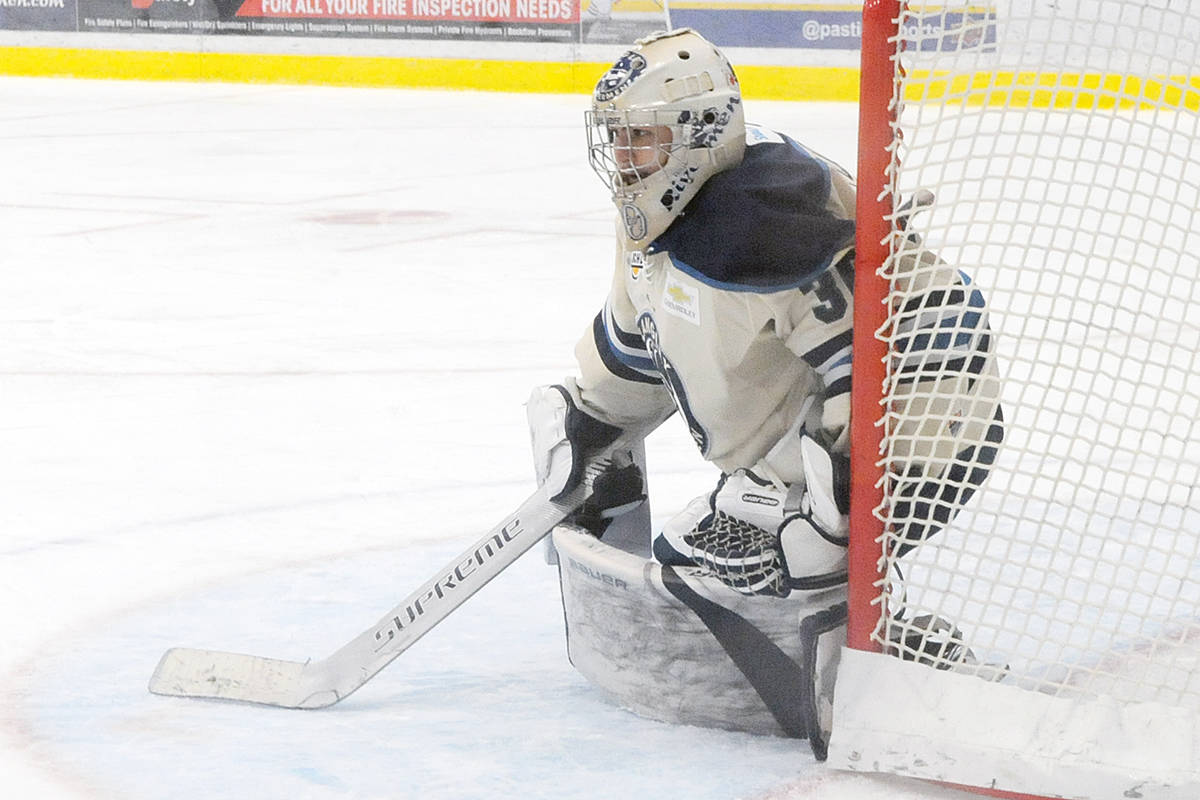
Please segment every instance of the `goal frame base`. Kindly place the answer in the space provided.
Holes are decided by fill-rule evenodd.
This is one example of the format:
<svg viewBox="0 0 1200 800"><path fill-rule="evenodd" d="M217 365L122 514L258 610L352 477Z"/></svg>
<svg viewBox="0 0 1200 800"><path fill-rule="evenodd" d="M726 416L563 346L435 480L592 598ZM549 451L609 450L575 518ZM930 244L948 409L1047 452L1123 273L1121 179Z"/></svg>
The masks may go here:
<svg viewBox="0 0 1200 800"><path fill-rule="evenodd" d="M1200 795L1200 725L1189 710L1154 702L1120 703L1108 696L1100 699L1055 697L1004 683L991 683L974 676L939 670L881 654L845 649L839 668L828 764L836 768L858 772L885 772L950 784L978 792L981 786L1001 797L1059 796L1095 800L1193 800ZM878 697L890 697L886 715L880 713Z"/></svg>

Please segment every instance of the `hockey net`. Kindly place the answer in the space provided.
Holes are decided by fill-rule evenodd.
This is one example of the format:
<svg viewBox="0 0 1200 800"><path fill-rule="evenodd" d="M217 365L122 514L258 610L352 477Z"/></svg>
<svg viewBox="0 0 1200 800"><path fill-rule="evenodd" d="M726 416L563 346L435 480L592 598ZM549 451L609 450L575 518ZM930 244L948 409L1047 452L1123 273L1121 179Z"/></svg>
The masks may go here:
<svg viewBox="0 0 1200 800"><path fill-rule="evenodd" d="M864 16L857 257L850 645L839 676L830 763L847 769L894 772L1023 796L1089 798L1200 798L1200 109L1200 4L1194 0L1036 0L906 7L867 0ZM930 401L946 389L926 366L909 375L913 319L924 313L948 341L976 336L984 319L998 376L1005 435L992 463L971 464L990 442L957 440L966 462L931 464L921 437L961 424L962 403ZM938 316L920 269L961 269L987 300L986 313ZM903 653L915 620L933 618L956 627L974 659L939 659ZM921 469L948 488L933 500L949 519L914 539L906 477ZM961 491L973 466L989 471L977 492Z"/></svg>

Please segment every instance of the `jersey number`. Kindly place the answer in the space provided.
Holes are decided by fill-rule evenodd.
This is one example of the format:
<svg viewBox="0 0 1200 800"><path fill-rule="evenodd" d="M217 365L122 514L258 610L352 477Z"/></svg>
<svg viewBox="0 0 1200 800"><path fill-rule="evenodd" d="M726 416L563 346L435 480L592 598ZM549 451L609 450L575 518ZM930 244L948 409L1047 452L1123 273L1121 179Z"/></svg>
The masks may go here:
<svg viewBox="0 0 1200 800"><path fill-rule="evenodd" d="M845 314L848 308L848 303L835 277L831 271L825 271L817 279L804 288L805 292L814 293L821 303L813 308L813 314L820 321L827 324L840 320Z"/></svg>

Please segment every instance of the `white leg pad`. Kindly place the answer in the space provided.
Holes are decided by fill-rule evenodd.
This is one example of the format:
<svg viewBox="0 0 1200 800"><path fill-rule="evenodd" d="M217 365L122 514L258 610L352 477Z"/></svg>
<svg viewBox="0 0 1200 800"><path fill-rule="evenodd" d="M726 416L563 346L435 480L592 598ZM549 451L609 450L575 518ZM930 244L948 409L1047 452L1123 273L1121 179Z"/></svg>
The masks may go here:
<svg viewBox="0 0 1200 800"><path fill-rule="evenodd" d="M763 734L784 735L785 731L754 687L699 616L664 587L662 566L650 560L612 547L582 532L561 526L552 533L559 560L569 655L574 666L618 704L650 719ZM780 650L799 664L804 658L800 619L844 600L844 588L787 598L745 596L698 571L677 567L675 573L686 573L687 585L704 599L735 612L763 634ZM829 677L817 674L817 686L829 686ZM833 667L826 656L820 666Z"/></svg>

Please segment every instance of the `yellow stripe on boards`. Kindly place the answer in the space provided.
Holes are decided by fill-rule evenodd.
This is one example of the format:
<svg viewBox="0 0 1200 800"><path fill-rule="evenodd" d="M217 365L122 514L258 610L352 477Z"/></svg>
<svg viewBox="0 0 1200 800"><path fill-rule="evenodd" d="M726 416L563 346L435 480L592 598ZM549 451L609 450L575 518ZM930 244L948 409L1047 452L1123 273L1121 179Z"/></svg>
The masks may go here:
<svg viewBox="0 0 1200 800"><path fill-rule="evenodd" d="M247 54L25 47L0 47L0 74L43 77L54 76L102 79L212 81L370 87L431 88L516 92L589 94L609 64L496 60L276 54ZM1019 72L933 73L915 71L906 78L904 89L906 102L1091 110L1163 107L1200 112L1200 75L1139 77L1127 75ZM855 68L745 65L736 68L746 99L805 101L857 101L859 74Z"/></svg>
<svg viewBox="0 0 1200 800"><path fill-rule="evenodd" d="M434 88L556 93L589 93L608 64L391 57L134 51L62 48L0 47L0 74L42 77L56 76L99 79L206 81L301 84L337 86Z"/></svg>
<svg viewBox="0 0 1200 800"><path fill-rule="evenodd" d="M963 74L914 72L905 79L904 93L905 101L915 103L940 103L984 106L1075 110L1157 108L1195 111L1200 110L1200 76L1136 76L1106 73L982 72Z"/></svg>
<svg viewBox="0 0 1200 800"><path fill-rule="evenodd" d="M75 48L0 47L0 74L43 77L52 76L106 79L205 81L302 84L340 86L459 89L492 91L589 94L610 64L426 58L95 50ZM746 98L778 100L853 101L858 93L858 70L848 68L747 66L737 68Z"/></svg>
<svg viewBox="0 0 1200 800"><path fill-rule="evenodd" d="M839 101L857 101L859 93L859 69L846 67L803 67L741 66L735 65L734 69L741 85L744 97L748 99L824 102Z"/></svg>

